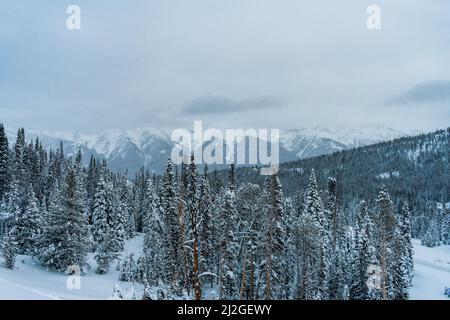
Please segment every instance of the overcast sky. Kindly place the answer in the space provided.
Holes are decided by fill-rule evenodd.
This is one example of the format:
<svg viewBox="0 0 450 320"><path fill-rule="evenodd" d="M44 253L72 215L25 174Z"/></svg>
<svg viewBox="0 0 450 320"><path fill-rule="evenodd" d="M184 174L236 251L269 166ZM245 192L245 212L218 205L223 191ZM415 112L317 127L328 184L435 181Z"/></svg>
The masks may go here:
<svg viewBox="0 0 450 320"><path fill-rule="evenodd" d="M74 130L88 133L114 128L155 127L168 129L178 127L192 128L194 120L203 120L207 125L222 128L286 128L383 123L401 130L428 130L450 126L450 0L348 0L344 1L260 0L191 0L67 1L3 0L0 4L0 122L10 126L23 126L40 130ZM382 30L371 31L366 28L367 8L371 3L381 6ZM75 3L81 7L81 30L69 31L66 27L66 7Z"/></svg>

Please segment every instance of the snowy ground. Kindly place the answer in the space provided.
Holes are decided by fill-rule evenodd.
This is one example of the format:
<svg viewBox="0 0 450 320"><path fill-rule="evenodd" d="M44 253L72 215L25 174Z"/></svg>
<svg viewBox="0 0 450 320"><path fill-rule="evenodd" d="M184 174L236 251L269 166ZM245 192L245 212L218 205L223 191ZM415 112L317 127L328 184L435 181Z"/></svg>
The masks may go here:
<svg viewBox="0 0 450 320"><path fill-rule="evenodd" d="M446 287L450 287L450 246L441 246L434 248L429 248L421 245L419 240L414 240L414 248L415 274L411 291L411 299L424 300L449 299L443 293Z"/></svg>
<svg viewBox="0 0 450 320"><path fill-rule="evenodd" d="M14 270L8 270L0 265L0 299L31 299L35 300L50 299L111 299L115 284L119 284L122 288L125 298L132 298L135 290L137 299L141 297L142 288L140 284L123 283L118 280L119 273L116 269L117 263L113 263L109 272L105 275L99 275L95 273L96 264L93 258L93 254L89 254L89 262L91 269L87 273L81 277L81 288L69 290L66 283L69 276L64 274L48 271L37 264L28 256L19 256L16 261L16 265ZM143 238L141 234L126 243L125 249L123 255L128 254L133 252L137 255L142 247Z"/></svg>
<svg viewBox="0 0 450 320"><path fill-rule="evenodd" d="M119 284L126 299L135 296L138 300L142 294L142 288L139 284L121 283L118 279L118 272L115 264L111 267L111 271L105 275L99 275L94 272L96 263L92 260L94 255L90 255L90 264L93 268L81 277L81 289L71 290L67 288L67 275L47 271L37 264L29 256L22 256L18 257L15 270L10 270L0 267L0 299L31 299L35 300L50 299L110 299L115 285ZM443 246L435 248L428 248L420 245L420 241L414 240L415 258L415 276L411 293L411 299L448 299L443 294L445 286L450 287L450 246ZM127 242L124 253L133 253L138 254L142 245L142 234Z"/></svg>

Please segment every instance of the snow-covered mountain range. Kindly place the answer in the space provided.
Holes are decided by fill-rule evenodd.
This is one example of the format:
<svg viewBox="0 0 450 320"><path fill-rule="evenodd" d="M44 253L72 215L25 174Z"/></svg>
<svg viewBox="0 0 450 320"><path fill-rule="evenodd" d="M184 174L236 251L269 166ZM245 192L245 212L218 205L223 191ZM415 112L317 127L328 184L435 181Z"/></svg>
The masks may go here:
<svg viewBox="0 0 450 320"><path fill-rule="evenodd" d="M129 130L109 130L96 134L84 134L77 132L56 132L38 131L26 129L26 138L35 140L37 136L46 148L58 148L61 141L66 155L74 154L80 147L86 161L88 161L91 155L107 160L111 168L124 172L126 169L131 175L143 166L154 172L163 172L166 161L172 150L174 143L167 132L150 128L141 128ZM363 126L355 128L343 127L328 128L296 129L281 132L280 141L280 161L284 162L321 155L388 140L408 135L406 133L381 125L374 126ZM15 141L16 128L6 128L8 137L11 142Z"/></svg>

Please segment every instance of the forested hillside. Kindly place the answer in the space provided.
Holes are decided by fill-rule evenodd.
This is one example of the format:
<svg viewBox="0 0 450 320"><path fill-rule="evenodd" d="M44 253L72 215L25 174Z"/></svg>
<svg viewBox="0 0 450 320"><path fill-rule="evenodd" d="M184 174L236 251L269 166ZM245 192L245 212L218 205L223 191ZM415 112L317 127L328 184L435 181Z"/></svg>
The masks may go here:
<svg viewBox="0 0 450 320"><path fill-rule="evenodd" d="M27 143L23 129L18 130L16 141L10 144L0 124L0 236L2 240L2 265L14 270L16 255L28 255L51 272L71 272L87 269L88 253L95 253L95 266L90 266L99 274L109 273L127 239L133 238L136 232L144 233L142 252L139 256L130 255L119 263L120 275L118 280L143 283L145 289L142 299L201 299L205 297L227 299L408 299L413 275L411 228L423 237L424 243L433 246L449 241L449 213L435 202L445 203L448 189L448 130L413 138L409 138L283 165L278 176L260 177L255 169L235 169L233 164L226 173L199 168L193 160L177 169L168 159L163 176L155 176L143 169L131 180L110 170L105 160L99 163L92 157L88 167L83 166L81 152L74 157L66 157L62 149L46 151L39 142ZM414 209L414 223L411 219L410 206ZM430 206L430 211L419 211Z"/></svg>
<svg viewBox="0 0 450 320"><path fill-rule="evenodd" d="M382 184L387 187L394 202L397 203L401 200L407 201L414 218L413 236L419 238L425 236L430 221L435 220L437 225L442 226L441 221L445 206L450 210L450 128L431 133L410 137L406 137L354 149L283 164L278 175L283 186L283 191L302 207L303 194L307 186L310 170L315 170L319 185L325 188L329 177L335 177L338 182L338 191L341 203L349 214L348 218L352 219L359 200L365 200L374 205L374 196ZM239 181L244 182L261 183L263 179L256 170L242 168L237 171Z"/></svg>

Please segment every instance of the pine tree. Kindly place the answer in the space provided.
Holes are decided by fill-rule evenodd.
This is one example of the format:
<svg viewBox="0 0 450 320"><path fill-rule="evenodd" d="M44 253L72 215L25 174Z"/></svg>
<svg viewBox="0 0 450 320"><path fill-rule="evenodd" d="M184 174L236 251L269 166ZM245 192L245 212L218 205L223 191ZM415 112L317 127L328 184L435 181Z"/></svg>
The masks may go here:
<svg viewBox="0 0 450 320"><path fill-rule="evenodd" d="M444 245L450 245L450 210L444 210L444 218L442 223L441 232L441 237Z"/></svg>
<svg viewBox="0 0 450 320"><path fill-rule="evenodd" d="M99 176L99 171L100 171L97 165L97 162L93 155L91 155L86 177L86 188L88 207L88 212L89 222L92 223L93 221L93 214L95 199L95 195L97 183Z"/></svg>
<svg viewBox="0 0 450 320"><path fill-rule="evenodd" d="M170 159L168 159L164 175L162 179L161 210L162 210L164 223L166 227L165 233L166 232L165 238L167 252L165 257L168 275L167 276L174 290L179 292L180 281L179 277L180 273L180 268L182 264L181 258L179 254L179 232L178 201L175 178L172 163Z"/></svg>
<svg viewBox="0 0 450 320"><path fill-rule="evenodd" d="M321 248L320 241L317 241L317 236L322 231L316 220L313 216L305 212L299 217L298 226L296 246L297 254L297 299L304 300L311 300L320 298L318 295L318 286L319 282L318 277L318 271L320 263L320 252Z"/></svg>
<svg viewBox="0 0 450 320"><path fill-rule="evenodd" d="M25 137L25 133L23 128L19 128L17 134L16 141L14 147L14 179L18 182L19 194L24 190L28 183L25 175L27 171L26 164L25 150L26 146Z"/></svg>
<svg viewBox="0 0 450 320"><path fill-rule="evenodd" d="M164 227L160 214L156 193L152 180L149 179L147 183L146 200L147 198L146 207L147 212L143 221L144 227L144 267L144 274L145 282L147 282L151 285L156 286L160 279L166 280L171 278L167 273L167 269L170 268L165 264L167 251L166 247Z"/></svg>
<svg viewBox="0 0 450 320"><path fill-rule="evenodd" d="M32 255L36 254L38 240L42 231L42 219L31 183L25 191L24 208L18 212L15 218L14 226L13 230L15 239L18 243L18 253Z"/></svg>
<svg viewBox="0 0 450 320"><path fill-rule="evenodd" d="M60 193L56 187L52 195L51 204L49 208L47 226L42 237L41 250L39 257L44 265L54 268L59 271L64 271L73 265L82 268L86 265L88 253L92 245L92 241L89 228L88 221L83 203L83 189L79 182L76 172L73 167L69 167Z"/></svg>
<svg viewBox="0 0 450 320"><path fill-rule="evenodd" d="M405 267L407 271L407 276L408 280L406 282L408 286L412 286L412 280L414 272L414 264L413 257L414 253L412 241L412 228L411 215L408 203L405 201L401 207L401 215L399 219L400 221L399 230L401 238L401 247L404 253L403 254L405 258Z"/></svg>
<svg viewBox="0 0 450 320"><path fill-rule="evenodd" d="M12 228L15 223L17 217L21 214L19 205L20 201L20 197L18 191L17 185L14 180L13 180L6 195L4 200L1 204L0 211L1 209L1 223L2 223L0 232L7 233L7 231L12 229Z"/></svg>
<svg viewBox="0 0 450 320"><path fill-rule="evenodd" d="M134 258L134 254L128 254L124 259L120 267L119 280L121 281L128 282L132 282L136 280L137 276L137 266L136 262Z"/></svg>
<svg viewBox="0 0 450 320"><path fill-rule="evenodd" d="M124 209L120 196L117 192L113 191L112 198L114 211L113 209L113 215L111 221L112 225L111 226L111 231L114 236L114 251L119 251L123 250L125 243L126 237L127 237L125 228L127 223L127 218L128 213Z"/></svg>
<svg viewBox="0 0 450 320"><path fill-rule="evenodd" d="M264 247L264 259L261 266L263 298L267 300L274 299L285 299L289 298L289 291L286 285L285 278L288 272L287 267L286 240L286 230L284 212L284 200L278 176L274 175L266 179L265 192L264 198L266 203L264 212L265 216L264 237L262 246Z"/></svg>
<svg viewBox="0 0 450 320"><path fill-rule="evenodd" d="M305 206L303 215L309 216L315 221L312 225L310 220L306 220L306 227L310 228L317 231L316 237L317 245L316 249L312 248L318 258L318 263L315 267L317 271L316 279L314 279L316 287L316 292L313 294L309 293L310 297L314 297L316 299L326 299L327 297L329 276L328 255L328 237L325 226L325 217L323 207L323 203L319 195L316 177L313 169L309 179L308 187L305 196L304 204Z"/></svg>
<svg viewBox="0 0 450 320"><path fill-rule="evenodd" d="M0 123L0 204L3 201L9 189L10 183L10 152L7 137L2 123Z"/></svg>
<svg viewBox="0 0 450 320"><path fill-rule="evenodd" d="M392 264L393 242L394 232L396 223L392 207L393 205L386 187L382 186L377 199L378 207L378 215L377 219L378 231L377 237L378 241L378 246L377 250L379 257L381 272L381 291L383 300L387 300L390 296L392 292L392 285L390 277L392 276L391 268Z"/></svg>
<svg viewBox="0 0 450 320"><path fill-rule="evenodd" d="M199 190L198 181L198 175L197 168L195 163L194 156L191 157L191 162L188 169L187 180L188 185L187 189L186 200L187 209L189 224L188 238L191 254L192 252L191 260L192 265L190 273L192 286L194 293L195 300L200 300L202 296L202 291L200 279L200 242L199 227L201 223L200 208Z"/></svg>
<svg viewBox="0 0 450 320"><path fill-rule="evenodd" d="M134 237L135 233L135 221L132 209L130 205L130 196L128 187L125 180L121 186L119 198L119 205L118 210L124 219L124 230L126 239L130 239Z"/></svg>
<svg viewBox="0 0 450 320"><path fill-rule="evenodd" d="M12 269L14 268L15 260L17 252L17 249L18 243L13 232L8 232L10 233L7 233L3 240L1 248L2 250L2 255L4 260L4 264L5 268Z"/></svg>
<svg viewBox="0 0 450 320"><path fill-rule="evenodd" d="M215 263L213 251L214 251L214 243L215 237L213 223L212 202L212 198L208 176L208 171L206 166L200 181L199 200L199 215L201 223L199 229L201 260L201 273L207 272L212 274L204 277L205 279L209 278L209 282L212 289L215 278L213 275L215 271Z"/></svg>
<svg viewBox="0 0 450 320"><path fill-rule="evenodd" d="M114 232L114 227L113 223L115 214L114 205L114 200L113 187L109 175L104 168L97 187L93 215L94 222L93 225L93 235L97 245L95 259L97 262L97 273L103 274L108 272L110 264L117 256L116 252L118 247L117 242L117 238Z"/></svg>
<svg viewBox="0 0 450 320"><path fill-rule="evenodd" d="M427 230L422 239L421 238L422 245L429 247L435 247L440 245L440 229L436 220L435 217L432 217Z"/></svg>
<svg viewBox="0 0 450 320"><path fill-rule="evenodd" d="M365 201L361 201L356 218L355 235L356 246L355 247L355 254L356 254L354 262L352 285L350 291L350 298L358 300L366 300L370 299L370 289L367 285L369 278L368 270L371 265L371 260L374 253L372 230L372 224L369 215L369 211L367 203Z"/></svg>
<svg viewBox="0 0 450 320"><path fill-rule="evenodd" d="M240 290L239 295L240 299L255 300L257 295L256 289L258 268L262 254L259 253L264 249L260 246L261 238L261 232L263 224L261 202L264 202L261 198L261 188L257 185L248 183L239 188L237 198L237 208L240 216L241 226L240 232L242 239L240 252L242 269L240 283ZM211 238L215 240L215 235Z"/></svg>
<svg viewBox="0 0 450 320"><path fill-rule="evenodd" d="M403 245L404 240L399 227L396 227L394 231L395 242L394 253L393 251L394 259L394 263L391 269L392 287L391 299L395 300L408 300L409 296L409 285L410 280L408 266L408 258L405 253Z"/></svg>
<svg viewBox="0 0 450 320"><path fill-rule="evenodd" d="M413 271L413 249L411 237L411 227L409 207L407 203L400 202L396 220L397 223L394 232L393 256L395 260L392 269L393 274L392 276L393 288L392 299L399 300L407 300L409 297L409 288L412 284Z"/></svg>
<svg viewBox="0 0 450 320"><path fill-rule="evenodd" d="M225 195L224 205L222 214L223 232L221 243L220 281L220 293L221 299L225 300L234 299L237 295L237 287L236 283L237 279L235 274L237 267L236 262L238 245L237 242L238 241L236 233L237 227L237 219L238 217L235 202L235 194L229 190L228 190Z"/></svg>

